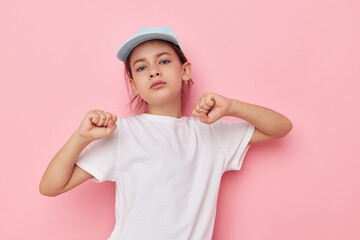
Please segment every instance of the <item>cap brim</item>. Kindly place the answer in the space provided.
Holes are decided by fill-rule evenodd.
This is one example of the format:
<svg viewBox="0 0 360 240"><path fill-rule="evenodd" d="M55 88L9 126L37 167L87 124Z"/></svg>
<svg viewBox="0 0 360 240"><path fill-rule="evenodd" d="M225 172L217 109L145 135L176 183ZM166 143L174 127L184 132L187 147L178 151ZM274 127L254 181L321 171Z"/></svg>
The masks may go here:
<svg viewBox="0 0 360 240"><path fill-rule="evenodd" d="M120 48L117 53L117 58L124 62L129 54L135 47L141 43L149 40L153 40L158 39L168 41L173 43L177 45L181 48L180 44L177 39L167 34L157 33L146 33L148 34L144 34L136 36L130 39L123 44Z"/></svg>

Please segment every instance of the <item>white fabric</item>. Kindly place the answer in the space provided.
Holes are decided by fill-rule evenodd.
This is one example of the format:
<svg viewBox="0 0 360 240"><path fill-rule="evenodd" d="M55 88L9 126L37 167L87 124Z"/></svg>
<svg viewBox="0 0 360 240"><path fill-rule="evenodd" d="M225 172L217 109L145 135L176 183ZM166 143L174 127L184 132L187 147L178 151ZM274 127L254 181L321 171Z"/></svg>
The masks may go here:
<svg viewBox="0 0 360 240"><path fill-rule="evenodd" d="M222 174L227 170L240 170L245 155L250 145L248 144L255 127L246 121L231 121L219 120L209 125L200 122L198 118L185 116L178 118L148 114L142 114L124 118L118 118L117 128L111 136L92 142L80 155L76 164L83 169L93 175L93 180L97 182L108 180L116 182L116 199L115 204L116 224L109 240L210 240L213 234L218 194Z"/></svg>

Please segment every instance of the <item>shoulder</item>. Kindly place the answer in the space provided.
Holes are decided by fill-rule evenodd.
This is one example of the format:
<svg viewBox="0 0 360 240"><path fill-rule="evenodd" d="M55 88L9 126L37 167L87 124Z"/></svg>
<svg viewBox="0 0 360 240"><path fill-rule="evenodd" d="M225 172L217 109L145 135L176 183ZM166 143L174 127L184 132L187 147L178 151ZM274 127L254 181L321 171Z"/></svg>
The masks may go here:
<svg viewBox="0 0 360 240"><path fill-rule="evenodd" d="M134 123L135 122L141 121L141 119L140 115L129 115L131 116L118 117L117 120L116 124L121 127L122 126L126 125L130 125Z"/></svg>
<svg viewBox="0 0 360 240"><path fill-rule="evenodd" d="M217 135L225 135L223 136L237 135L241 136L245 135L252 134L254 130L254 126L250 123L244 120L230 120L220 119L211 124L205 124L200 122L199 124L204 128L206 128L206 127L210 129L210 131L214 131Z"/></svg>
<svg viewBox="0 0 360 240"><path fill-rule="evenodd" d="M195 129L202 132L212 132L221 131L221 129L225 121L220 119L217 121L213 123L209 124L201 122L197 117L190 116L188 117L182 117L184 118L184 122L186 122Z"/></svg>

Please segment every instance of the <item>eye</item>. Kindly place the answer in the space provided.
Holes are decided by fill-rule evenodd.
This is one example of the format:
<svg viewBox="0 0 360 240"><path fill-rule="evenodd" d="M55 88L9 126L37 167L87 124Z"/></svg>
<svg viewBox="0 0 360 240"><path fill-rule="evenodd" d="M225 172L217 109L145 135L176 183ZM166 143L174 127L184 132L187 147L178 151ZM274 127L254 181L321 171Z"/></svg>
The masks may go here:
<svg viewBox="0 0 360 240"><path fill-rule="evenodd" d="M167 60L162 60L161 62L160 60L160 64L164 62L165 62L165 64L170 62Z"/></svg>
<svg viewBox="0 0 360 240"><path fill-rule="evenodd" d="M135 71L140 71L144 70L144 68L146 67L142 66L140 67Z"/></svg>

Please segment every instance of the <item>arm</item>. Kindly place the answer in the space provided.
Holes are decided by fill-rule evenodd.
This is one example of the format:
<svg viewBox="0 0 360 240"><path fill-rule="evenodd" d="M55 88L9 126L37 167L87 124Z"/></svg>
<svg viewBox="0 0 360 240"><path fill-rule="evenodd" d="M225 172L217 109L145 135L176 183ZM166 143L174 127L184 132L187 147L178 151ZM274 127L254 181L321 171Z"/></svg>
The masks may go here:
<svg viewBox="0 0 360 240"><path fill-rule="evenodd" d="M75 165L76 160L82 151L90 142L88 142L84 139L75 131L70 138L54 157L48 166L41 180L39 188L41 194L48 196L55 196L67 191L71 189L92 177L91 175Z"/></svg>
<svg viewBox="0 0 360 240"><path fill-rule="evenodd" d="M72 135L70 138L54 157L48 166L41 180L39 187L40 193L47 196L55 196L65 192L77 186L93 176L83 170L75 164L77 158L86 146L95 140L111 135L116 128L116 123L117 116L98 110L94 110L87 113L80 126Z"/></svg>
<svg viewBox="0 0 360 240"><path fill-rule="evenodd" d="M256 127L250 142L253 143L265 141L283 137L287 135L292 128L292 124L289 119L279 113L264 107L239 101L235 99L230 99L214 93L209 92L205 94L199 99L193 112L193 116L199 117L200 121L204 123L210 124L225 116L232 116L237 117L249 122Z"/></svg>
<svg viewBox="0 0 360 240"><path fill-rule="evenodd" d="M226 114L228 116L232 116L237 117L249 122L255 126L255 130L251 139L250 142L251 143L261 142L283 137L287 135L292 129L292 124L290 120L281 114L274 111L270 109L260 106L248 103L243 102L235 99L231 99L231 104L229 109Z"/></svg>

